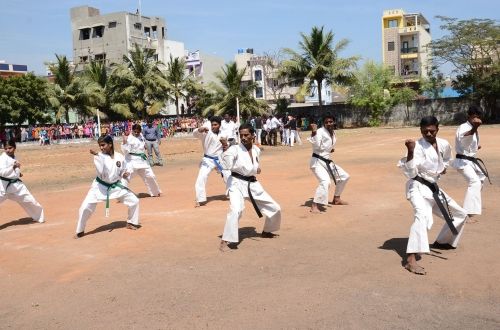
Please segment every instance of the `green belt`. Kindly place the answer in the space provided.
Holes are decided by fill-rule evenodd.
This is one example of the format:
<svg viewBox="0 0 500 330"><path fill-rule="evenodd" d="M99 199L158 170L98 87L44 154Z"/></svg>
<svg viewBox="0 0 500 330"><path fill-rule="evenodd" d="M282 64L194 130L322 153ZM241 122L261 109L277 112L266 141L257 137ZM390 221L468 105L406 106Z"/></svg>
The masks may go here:
<svg viewBox="0 0 500 330"><path fill-rule="evenodd" d="M129 153L130 155L137 156L141 157L143 160L147 160L147 157L145 153Z"/></svg>
<svg viewBox="0 0 500 330"><path fill-rule="evenodd" d="M13 179L2 177L0 175L0 180L8 182L8 183L5 189L7 190L10 185L17 182L21 182L23 181L18 178L13 178Z"/></svg>
<svg viewBox="0 0 500 330"><path fill-rule="evenodd" d="M125 189L130 191L130 189L129 189L120 182L122 181L117 181L113 183L108 183L104 181L98 177L96 177L96 181L107 188L106 199L106 207L105 216L108 217L109 217L109 198L110 190L114 188L120 188Z"/></svg>

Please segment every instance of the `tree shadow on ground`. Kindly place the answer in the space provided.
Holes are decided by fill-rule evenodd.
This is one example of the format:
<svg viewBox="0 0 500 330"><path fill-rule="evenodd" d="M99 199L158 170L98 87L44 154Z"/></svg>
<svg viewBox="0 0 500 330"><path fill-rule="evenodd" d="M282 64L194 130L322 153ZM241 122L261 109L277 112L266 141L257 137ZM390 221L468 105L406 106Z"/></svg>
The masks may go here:
<svg viewBox="0 0 500 330"><path fill-rule="evenodd" d="M127 222L125 221L114 221L114 222L101 226L91 231L85 233L85 236L94 234L106 231L110 232L116 229L125 228L127 224Z"/></svg>
<svg viewBox="0 0 500 330"><path fill-rule="evenodd" d="M28 225L34 223L33 219L29 217L25 217L17 220L14 220L10 222L0 225L0 230L13 226L24 225Z"/></svg>
<svg viewBox="0 0 500 330"><path fill-rule="evenodd" d="M238 249L238 247L245 239L249 239L258 240L254 238L257 237L261 237L261 234L257 232L255 227L243 227L239 229L239 242L235 243L229 243L228 246L231 249ZM217 236L222 239L222 235Z"/></svg>
<svg viewBox="0 0 500 330"><path fill-rule="evenodd" d="M390 250L395 251L401 258L401 264L404 266L406 263L406 249L408 241L407 237L403 238L392 238L384 242L383 245L378 247L379 249Z"/></svg>

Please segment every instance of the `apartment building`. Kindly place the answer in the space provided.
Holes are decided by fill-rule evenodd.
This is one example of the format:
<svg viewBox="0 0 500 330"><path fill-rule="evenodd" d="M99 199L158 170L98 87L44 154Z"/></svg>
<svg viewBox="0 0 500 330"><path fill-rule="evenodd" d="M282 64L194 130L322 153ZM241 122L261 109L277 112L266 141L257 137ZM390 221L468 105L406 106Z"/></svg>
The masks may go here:
<svg viewBox="0 0 500 330"><path fill-rule="evenodd" d="M0 60L0 78L6 78L16 76L24 75L28 73L28 69L27 65L11 64L6 63L4 60Z"/></svg>
<svg viewBox="0 0 500 330"><path fill-rule="evenodd" d="M164 61L166 34L166 28L164 19L159 17L154 17L144 16L138 11L135 13L123 12L119 12L101 15L99 9L87 6L79 6L70 9L73 46L73 61L79 70L79 66L92 60L98 60L103 61L107 64L122 62L123 56L128 54L137 44L143 48L149 48L155 50L155 57L159 60Z"/></svg>
<svg viewBox="0 0 500 330"><path fill-rule="evenodd" d="M420 77L426 77L430 58L427 46L431 42L430 27L429 23L423 15L419 13L406 13L401 9L392 9L383 11L382 22L382 37L383 63L394 70L395 75L400 77L407 83L414 84L418 84Z"/></svg>

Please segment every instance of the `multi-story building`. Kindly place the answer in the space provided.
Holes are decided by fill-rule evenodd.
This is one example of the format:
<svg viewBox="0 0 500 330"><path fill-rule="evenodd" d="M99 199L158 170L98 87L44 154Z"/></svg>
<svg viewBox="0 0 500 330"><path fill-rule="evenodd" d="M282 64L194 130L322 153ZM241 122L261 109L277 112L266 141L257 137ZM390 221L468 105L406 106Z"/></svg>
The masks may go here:
<svg viewBox="0 0 500 330"><path fill-rule="evenodd" d="M99 9L87 6L71 7L71 19L73 46L73 57L74 63L78 66L91 60L99 60L103 61L107 64L122 62L123 56L128 54L137 44L143 48L149 48L155 50L155 57L159 60L164 61L166 33L166 28L164 19L159 17L150 17L141 15L139 11L135 13L120 12L101 15Z"/></svg>
<svg viewBox="0 0 500 330"><path fill-rule="evenodd" d="M383 63L394 70L395 75L401 77L405 83L418 84L420 77L426 77L430 59L428 45L431 41L430 28L429 23L421 13L406 13L401 9L394 9L392 10L384 10L382 18L382 37Z"/></svg>
<svg viewBox="0 0 500 330"><path fill-rule="evenodd" d="M28 73L28 69L27 65L11 64L4 63L6 62L2 60L0 62L0 78L8 78L8 77L24 75Z"/></svg>

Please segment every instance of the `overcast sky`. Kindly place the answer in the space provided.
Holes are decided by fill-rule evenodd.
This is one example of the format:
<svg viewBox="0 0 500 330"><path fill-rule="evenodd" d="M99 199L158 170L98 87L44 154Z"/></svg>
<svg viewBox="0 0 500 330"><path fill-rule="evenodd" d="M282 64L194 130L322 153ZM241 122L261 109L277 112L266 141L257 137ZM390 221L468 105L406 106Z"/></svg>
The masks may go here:
<svg viewBox="0 0 500 330"><path fill-rule="evenodd" d="M253 48L256 54L277 50L283 47L297 48L300 32L308 33L313 25L324 26L335 33L335 40L346 38L351 42L342 56L360 55L365 59L381 61L381 16L384 9L402 9L408 12L421 12L430 22L433 39L443 36L436 14L464 19L479 18L500 19L500 0L422 0L418 1L362 0L339 1L335 0L254 0L250 1L232 0L142 0L142 14L146 16L160 16L166 20L168 39L184 42L187 49L218 55L227 61L231 61L239 48ZM29 70L39 74L46 74L44 62L56 59L54 53L72 56L70 8L83 5L99 8L102 14L120 11L135 12L139 5L139 0L42 0L0 0L0 59L12 64L27 64Z"/></svg>

